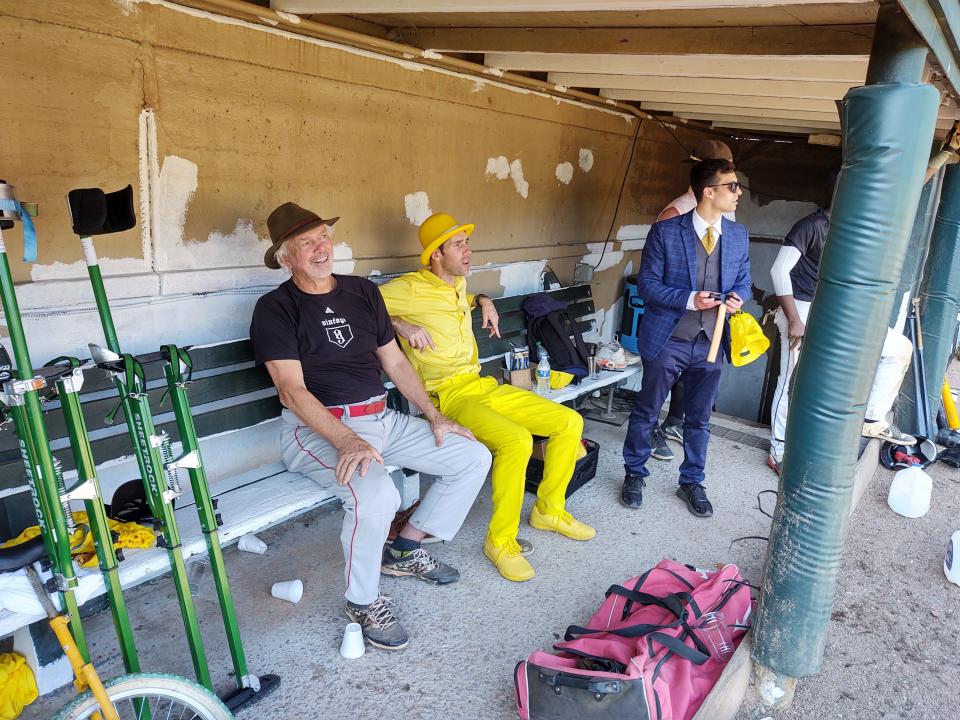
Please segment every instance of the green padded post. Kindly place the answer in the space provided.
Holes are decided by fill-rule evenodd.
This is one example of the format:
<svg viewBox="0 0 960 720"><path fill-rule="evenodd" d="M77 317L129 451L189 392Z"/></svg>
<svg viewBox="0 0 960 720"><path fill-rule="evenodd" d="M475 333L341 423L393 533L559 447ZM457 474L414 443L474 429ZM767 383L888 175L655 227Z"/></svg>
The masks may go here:
<svg viewBox="0 0 960 720"><path fill-rule="evenodd" d="M926 377L928 404L933 414L932 422L941 403L941 388L953 346L960 306L960 165L953 164L946 167L939 206L934 226L924 274L924 281L921 293L921 327L923 335L923 355Z"/></svg>
<svg viewBox="0 0 960 720"><path fill-rule="evenodd" d="M761 598L754 620L753 657L763 670L793 679L814 674L820 669L845 537L861 428L870 387L880 354L924 178L939 105L939 93L928 84L886 83L850 90L843 101L844 159L834 198L831 226L823 255L816 297L813 303L791 397L783 470L764 574Z"/></svg>

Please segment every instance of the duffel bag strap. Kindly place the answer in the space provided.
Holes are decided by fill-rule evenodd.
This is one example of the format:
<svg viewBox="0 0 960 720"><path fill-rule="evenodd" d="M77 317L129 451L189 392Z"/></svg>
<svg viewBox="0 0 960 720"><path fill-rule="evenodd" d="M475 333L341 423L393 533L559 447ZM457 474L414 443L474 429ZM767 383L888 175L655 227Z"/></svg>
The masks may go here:
<svg viewBox="0 0 960 720"><path fill-rule="evenodd" d="M619 585L612 585L605 594L605 598L613 594L618 595L633 603L646 606L653 605L664 608L678 618L682 617L684 613L684 600L689 601L690 597L688 593L673 593L663 596L658 596L640 591L629 589Z"/></svg>
<svg viewBox="0 0 960 720"><path fill-rule="evenodd" d="M686 627L683 618L668 624L639 624L623 628L603 628L593 629L574 625L567 628L564 638L565 641L573 640L580 636L604 633L626 638L638 638L653 632L682 626Z"/></svg>
<svg viewBox="0 0 960 720"><path fill-rule="evenodd" d="M663 633L655 632L647 635L647 640L648 650L651 657L655 654L653 643L655 641L677 655L697 665L702 665L710 658L709 654L692 648L676 637ZM691 634L694 642L701 646L695 635Z"/></svg>

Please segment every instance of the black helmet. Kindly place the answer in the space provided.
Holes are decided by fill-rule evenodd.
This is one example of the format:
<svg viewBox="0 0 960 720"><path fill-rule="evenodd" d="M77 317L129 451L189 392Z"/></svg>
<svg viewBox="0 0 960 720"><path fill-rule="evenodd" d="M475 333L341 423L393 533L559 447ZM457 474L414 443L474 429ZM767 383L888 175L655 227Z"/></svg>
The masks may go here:
<svg viewBox="0 0 960 720"><path fill-rule="evenodd" d="M928 458L923 455L920 442L914 445L908 446L899 445L889 442L882 442L880 449L880 462L886 468L892 470L904 469L914 465L920 468L925 468L935 461L936 457Z"/></svg>

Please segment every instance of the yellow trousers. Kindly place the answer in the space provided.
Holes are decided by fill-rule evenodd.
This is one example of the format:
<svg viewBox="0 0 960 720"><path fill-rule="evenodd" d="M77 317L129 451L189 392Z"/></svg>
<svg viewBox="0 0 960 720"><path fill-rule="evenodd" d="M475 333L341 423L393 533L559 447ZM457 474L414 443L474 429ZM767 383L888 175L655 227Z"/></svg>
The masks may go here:
<svg viewBox="0 0 960 720"><path fill-rule="evenodd" d="M540 512L558 515L564 511L566 489L571 479L576 461L577 446L582 436L583 419L576 411L531 392L508 385L498 385L494 378L465 375L454 379L430 395L442 413L469 429L492 453L492 498L493 508L488 534L495 545L517 536L524 491L526 468L532 452L532 435L549 437L545 452L543 479L539 486L537 504Z"/></svg>

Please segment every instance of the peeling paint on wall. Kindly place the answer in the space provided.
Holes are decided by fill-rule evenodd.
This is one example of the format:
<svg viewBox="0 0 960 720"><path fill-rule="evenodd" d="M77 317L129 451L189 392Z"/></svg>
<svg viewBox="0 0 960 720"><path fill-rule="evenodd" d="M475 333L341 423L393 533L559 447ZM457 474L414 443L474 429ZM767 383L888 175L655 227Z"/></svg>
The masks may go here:
<svg viewBox="0 0 960 720"><path fill-rule="evenodd" d="M428 194L424 191L417 192L405 195L404 199L406 216L412 225L418 227L425 220L433 214L430 206Z"/></svg>
<svg viewBox="0 0 960 720"><path fill-rule="evenodd" d="M751 194L749 190L745 190L737 206L736 217L737 221L745 225L751 236L763 237L782 238L793 224L798 220L815 211L817 207L815 203L781 200L774 200L762 206Z"/></svg>
<svg viewBox="0 0 960 720"><path fill-rule="evenodd" d="M138 0L115 0L116 5L120 8L123 13L128 16L136 11L136 5L138 4Z"/></svg>
<svg viewBox="0 0 960 720"><path fill-rule="evenodd" d="M524 179L522 165L520 159L515 159L510 166L510 176L514 183L515 188L520 195L525 199L528 197L529 183Z"/></svg>
<svg viewBox="0 0 960 720"><path fill-rule="evenodd" d="M583 148L579 149L579 166L582 171L588 174L594 165L594 158L592 150Z"/></svg>
<svg viewBox="0 0 960 720"><path fill-rule="evenodd" d="M49 265L35 264L31 266L31 281L44 281L74 279L80 278L84 279L88 278L87 264L83 259L72 263L55 262ZM99 260L99 264L104 275L128 275L142 273L149 269L145 267L144 262L141 258L122 258L118 259L104 258Z"/></svg>
<svg viewBox="0 0 960 720"><path fill-rule="evenodd" d="M501 180L510 177L513 181L516 190L525 200L528 196L529 188L529 183L524 179L523 174L522 164L519 158L510 162L506 156L502 156L488 158L485 171L485 175L490 176L492 175Z"/></svg>
<svg viewBox="0 0 960 720"><path fill-rule="evenodd" d="M500 265L491 264L475 267L472 273L499 271L499 282L503 289L501 297L521 295L538 292L542 289L542 277L546 264L545 260L526 261Z"/></svg>
<svg viewBox="0 0 960 720"><path fill-rule="evenodd" d="M618 228L616 235L616 240L620 241L635 240L642 240L646 238L649 231L652 226L648 224L642 224L638 225L625 225Z"/></svg>
<svg viewBox="0 0 960 720"><path fill-rule="evenodd" d="M509 177L510 173L510 164L507 156L502 156L488 158L485 173L487 175L493 175L498 179L505 179Z"/></svg>
<svg viewBox="0 0 960 720"><path fill-rule="evenodd" d="M599 272L610 268L620 263L624 254L623 250L615 250L612 243L586 243L588 253L581 258L581 262L588 264L595 267L595 272Z"/></svg>
<svg viewBox="0 0 960 720"><path fill-rule="evenodd" d="M570 184L573 177L573 171L574 173L573 165L569 162L564 162L556 165L555 175L559 182L563 184Z"/></svg>
<svg viewBox="0 0 960 720"><path fill-rule="evenodd" d="M284 20L293 24L300 24L301 18L296 14L283 11L279 10L275 10L277 16Z"/></svg>
<svg viewBox="0 0 960 720"><path fill-rule="evenodd" d="M183 235L188 203L195 193L198 185L198 169L195 163L177 156L168 156L164 159L162 167L156 175L156 182L154 186L154 228L158 266L169 266L168 250L183 244Z"/></svg>

